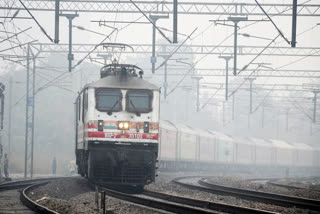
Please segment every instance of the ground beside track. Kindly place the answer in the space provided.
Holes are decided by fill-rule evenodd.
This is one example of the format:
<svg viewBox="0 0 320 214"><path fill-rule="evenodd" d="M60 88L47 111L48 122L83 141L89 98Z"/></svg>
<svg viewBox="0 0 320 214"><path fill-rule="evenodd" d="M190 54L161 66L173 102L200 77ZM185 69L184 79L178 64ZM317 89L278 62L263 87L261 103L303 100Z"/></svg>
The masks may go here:
<svg viewBox="0 0 320 214"><path fill-rule="evenodd" d="M38 203L62 214L96 214L95 193L90 186L87 180L81 177L77 176L75 177L69 178L53 181L46 185L40 187L32 191L29 195L33 201L38 201ZM135 214L145 214L154 213L156 214L161 213L154 210L146 209L138 205L133 204L107 196L106 205L108 213Z"/></svg>
<svg viewBox="0 0 320 214"><path fill-rule="evenodd" d="M33 200L40 200L39 203L61 213L72 213L70 214L79 213L96 213L96 206L94 201L95 197L95 193L90 187L86 179L76 176L78 177L69 178L58 180L34 190L30 196ZM228 196L223 196L187 189L178 185L171 183L172 178L190 175L200 175L200 173L163 173L159 172L159 176L157 177L156 182L145 187L145 189L162 192L168 194L216 202L236 205L266 210L283 213L317 213L317 212L295 208L287 208L243 200ZM109 209L111 213L143 213L151 213L151 211L140 206L129 203L116 199L107 196L107 209ZM240 185L239 181L248 178L244 176L232 176L234 185ZM219 177L220 181L228 180L228 177ZM198 179L192 179L187 182L194 182ZM202 178L208 176L208 174L202 174ZM152 211L152 213L158 213L160 212ZM260 184L264 188L264 184Z"/></svg>
<svg viewBox="0 0 320 214"><path fill-rule="evenodd" d="M145 189L161 192L168 194L197 199L202 200L206 200L220 203L224 203L246 207L266 210L275 212L292 214L295 213L318 213L318 212L296 208L288 208L261 203L244 200L240 199L230 196L225 196L217 195L209 193L201 192L200 191L187 189L179 185L177 185L171 182L172 178L187 176L187 173L159 173L159 177L157 179L156 183L146 186ZM195 184L198 179L191 179L186 182L190 183ZM197 173L189 175L197 175L205 177L208 175ZM238 180L244 179L245 178L249 178L242 175ZM223 177L219 177L221 182L224 180L225 176ZM235 175L233 178L240 177ZM237 181L234 182L237 183Z"/></svg>
<svg viewBox="0 0 320 214"><path fill-rule="evenodd" d="M225 176L223 177L212 177L208 179L208 182L220 185L224 185L226 186L238 188L251 190L278 194L282 194L292 196L308 198L318 200L320 200L320 192L315 190L313 186L307 185L302 185L299 181L300 187L301 187L307 188L305 189L290 189L283 187L275 186L271 184L265 183L259 183L247 181L245 178L230 176ZM275 181L275 183L279 183L287 185L293 185L293 184L292 180L295 180L294 184L297 186L299 179L298 179L280 179Z"/></svg>

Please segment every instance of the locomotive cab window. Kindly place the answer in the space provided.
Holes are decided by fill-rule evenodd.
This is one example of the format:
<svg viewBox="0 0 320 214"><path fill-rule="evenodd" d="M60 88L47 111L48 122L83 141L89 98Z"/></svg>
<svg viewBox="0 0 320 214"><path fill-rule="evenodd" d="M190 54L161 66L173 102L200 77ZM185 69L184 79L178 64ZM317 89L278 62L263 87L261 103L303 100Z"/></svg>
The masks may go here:
<svg viewBox="0 0 320 214"><path fill-rule="evenodd" d="M112 112L118 112L122 110L122 103L121 105L122 98L122 94L120 88L119 90L115 89L106 89L100 88L102 89L96 89L96 94L95 92L96 100L96 106L97 110L101 111L108 112L109 116Z"/></svg>
<svg viewBox="0 0 320 214"><path fill-rule="evenodd" d="M152 111L152 100L153 96L152 91L146 90L128 90L126 96L126 111L129 112L135 113L138 115L141 113L148 113Z"/></svg>

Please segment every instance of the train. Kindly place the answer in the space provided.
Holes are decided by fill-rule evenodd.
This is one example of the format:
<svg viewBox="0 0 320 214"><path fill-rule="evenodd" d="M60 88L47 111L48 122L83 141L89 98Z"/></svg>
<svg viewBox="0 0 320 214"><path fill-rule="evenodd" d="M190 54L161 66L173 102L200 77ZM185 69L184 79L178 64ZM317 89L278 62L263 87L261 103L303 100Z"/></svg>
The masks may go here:
<svg viewBox="0 0 320 214"><path fill-rule="evenodd" d="M144 186L155 181L158 167L163 170L221 171L229 173L235 170L245 172L251 169L255 172L267 172L271 169L290 169L294 168L308 170L319 174L320 164L320 147L313 146L305 144L291 143L279 140L235 137L212 130L199 129L183 124L176 124L170 121L160 119L160 88L142 78L143 70L136 65L126 64L119 64L115 61L102 67L100 74L100 79L92 83L85 85L78 95L75 102L75 146L76 162L79 174L98 184L135 186L138 190L143 190Z"/></svg>
<svg viewBox="0 0 320 214"><path fill-rule="evenodd" d="M289 143L281 140L269 139L262 139L239 137L231 136L217 131L197 129L183 124L175 123L166 120L160 122L159 160L159 165L160 169L165 169L184 170L188 169L195 170L207 170L211 168L214 171L222 170L229 172L235 169L239 171L243 170L255 172L262 172L266 170L284 169L284 172L288 173L288 170L312 173L318 176L320 171L320 147L315 145L311 145L300 143Z"/></svg>
<svg viewBox="0 0 320 214"><path fill-rule="evenodd" d="M75 147L76 161L79 174L96 183L107 185L130 185L142 190L145 185L152 183L155 179L156 175L156 164L158 156L158 148L160 109L160 88L146 81L142 78L143 70L136 65L126 64L120 64L114 61L102 67L100 73L100 79L92 83L85 85L77 97L75 103L75 123L76 129L75 133L76 143Z"/></svg>

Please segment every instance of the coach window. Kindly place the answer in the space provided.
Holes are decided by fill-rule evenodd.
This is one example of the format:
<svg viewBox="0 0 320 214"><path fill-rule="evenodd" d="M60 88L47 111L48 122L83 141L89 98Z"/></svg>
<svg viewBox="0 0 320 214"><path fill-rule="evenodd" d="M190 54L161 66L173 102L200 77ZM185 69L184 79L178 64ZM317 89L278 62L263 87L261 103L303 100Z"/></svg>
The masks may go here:
<svg viewBox="0 0 320 214"><path fill-rule="evenodd" d="M126 111L139 114L142 113L147 113L151 112L152 108L152 100L153 96L152 91L148 90L128 90L126 96Z"/></svg>
<svg viewBox="0 0 320 214"><path fill-rule="evenodd" d="M96 89L95 95L96 97L96 106L97 110L107 112L110 116L112 112L118 112L122 110L122 94L120 89L109 89L99 88L101 89Z"/></svg>

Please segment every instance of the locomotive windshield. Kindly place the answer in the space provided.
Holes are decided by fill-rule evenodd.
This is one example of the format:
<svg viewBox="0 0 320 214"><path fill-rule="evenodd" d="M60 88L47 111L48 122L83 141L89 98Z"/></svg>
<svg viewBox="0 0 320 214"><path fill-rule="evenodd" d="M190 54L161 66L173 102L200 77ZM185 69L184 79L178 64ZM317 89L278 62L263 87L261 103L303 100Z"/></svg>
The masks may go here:
<svg viewBox="0 0 320 214"><path fill-rule="evenodd" d="M139 114L140 113L149 113L152 109L152 91L146 90L128 90L126 97L126 111L135 113Z"/></svg>
<svg viewBox="0 0 320 214"><path fill-rule="evenodd" d="M100 111L107 111L108 113L115 112L123 110L122 109L121 103L122 95L120 90L110 89L97 89L96 92L96 108Z"/></svg>

